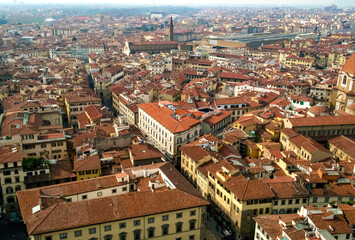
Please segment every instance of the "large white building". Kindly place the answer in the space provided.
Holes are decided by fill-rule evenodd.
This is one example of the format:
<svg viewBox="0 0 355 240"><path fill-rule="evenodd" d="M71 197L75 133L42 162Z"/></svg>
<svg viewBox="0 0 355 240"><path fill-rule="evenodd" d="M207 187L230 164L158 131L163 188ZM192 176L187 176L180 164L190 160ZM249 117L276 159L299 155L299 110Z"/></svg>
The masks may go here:
<svg viewBox="0 0 355 240"><path fill-rule="evenodd" d="M155 145L158 149L164 153L166 159L175 163L178 163L178 157L180 152L179 148L182 146L195 140L201 135L201 125L200 121L192 116L192 114L182 110L176 109L171 102L161 102L157 103L146 103L138 105L138 111L139 117L138 126L142 132L146 134L150 142Z"/></svg>

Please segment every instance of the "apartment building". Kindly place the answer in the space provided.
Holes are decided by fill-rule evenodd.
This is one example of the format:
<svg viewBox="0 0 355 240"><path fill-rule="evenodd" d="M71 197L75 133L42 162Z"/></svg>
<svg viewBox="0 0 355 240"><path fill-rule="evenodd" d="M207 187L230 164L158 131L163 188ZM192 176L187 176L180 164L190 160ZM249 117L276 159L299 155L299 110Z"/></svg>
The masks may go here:
<svg viewBox="0 0 355 240"><path fill-rule="evenodd" d="M87 62L89 61L89 57L88 54L97 53L95 54L100 54L104 53L104 46L102 45L76 45L78 46L73 46L71 49L71 53L72 57L76 58L80 58L85 60Z"/></svg>
<svg viewBox="0 0 355 240"><path fill-rule="evenodd" d="M79 90L75 90L66 94L65 99L65 107L69 123L73 126L77 124L78 120L77 118L79 114L83 113L85 108L86 107L92 105L101 106L101 98L96 95L92 90L86 89L83 89Z"/></svg>
<svg viewBox="0 0 355 240"><path fill-rule="evenodd" d="M73 171L77 178L77 180L82 180L99 177L101 174L101 164L100 159L98 155L86 156L88 155L84 154L82 155L74 158Z"/></svg>
<svg viewBox="0 0 355 240"><path fill-rule="evenodd" d="M6 146L1 146L0 149L1 153L0 160L0 177L1 187L3 199L3 203L5 218L13 220L21 218L21 214L17 199L16 192L25 189L24 178L24 172L23 172L21 151L20 147L15 145L8 145Z"/></svg>
<svg viewBox="0 0 355 240"><path fill-rule="evenodd" d="M327 82L318 83L315 85L310 87L310 96L317 100L323 101L330 104L332 96L332 91L333 85L331 81L327 81Z"/></svg>
<svg viewBox="0 0 355 240"><path fill-rule="evenodd" d="M59 240L64 239L116 239L120 240L127 239L183 239L196 240L205 237L202 229L206 206L209 205L178 171L169 163L160 163L141 167L134 167L117 174L98 178L22 191L18 193L19 200L24 221L31 239ZM37 204L41 201L46 204Z"/></svg>
<svg viewBox="0 0 355 240"><path fill-rule="evenodd" d="M93 82L94 86L95 93L103 100L105 104L110 104L112 99L110 87L112 84L124 76L123 67L119 65L115 65L117 66L111 66L103 69L102 72L98 73L92 73Z"/></svg>
<svg viewBox="0 0 355 240"><path fill-rule="evenodd" d="M157 103L146 103L138 105L138 111L139 117L138 126L142 132L148 136L149 141L163 153L168 160L178 164L178 158L180 158L180 147L197 139L201 133L201 124L198 119L194 118L192 114L175 108L172 102L161 102Z"/></svg>
<svg viewBox="0 0 355 240"><path fill-rule="evenodd" d="M127 118L127 123L130 125L137 125L138 123L138 118L139 114L138 107L137 103L130 98L124 94L120 94L118 100L119 98L119 113Z"/></svg>
<svg viewBox="0 0 355 240"><path fill-rule="evenodd" d="M350 137L342 136L341 136L328 140L329 146L329 150L333 153L333 157L340 160L341 161L350 161L354 159L355 159L355 139Z"/></svg>
<svg viewBox="0 0 355 240"><path fill-rule="evenodd" d="M203 117L201 123L202 134L208 134L217 135L221 133L226 127L228 127L231 122L231 112L222 110L218 110L216 111L212 111L207 114L206 113L206 117Z"/></svg>
<svg viewBox="0 0 355 240"><path fill-rule="evenodd" d="M172 62L172 69L175 71L180 71L188 69L195 69L203 71L213 67L217 66L217 61L213 60L214 61L202 59L197 59L191 56L190 57L190 58L186 60L177 59L173 59Z"/></svg>
<svg viewBox="0 0 355 240"><path fill-rule="evenodd" d="M103 107L95 105L91 105L89 106L84 108L84 113L82 113L77 116L78 122L78 129L86 129L92 127L96 125L100 125L102 123L112 122L112 116L109 109L107 107Z"/></svg>
<svg viewBox="0 0 355 240"><path fill-rule="evenodd" d="M233 122L239 118L241 116L246 113L250 111L261 107L262 105L258 103L253 101L249 101L242 97L231 97L227 98L219 98L215 99L215 103L218 109L221 109L232 112L231 119Z"/></svg>
<svg viewBox="0 0 355 240"><path fill-rule="evenodd" d="M308 68L311 68L315 61L315 59L313 58L298 57L294 55L289 55L291 56L286 57L285 61L285 65L288 67L291 67L296 65L301 66Z"/></svg>
<svg viewBox="0 0 355 240"><path fill-rule="evenodd" d="M28 113L19 112L6 116L3 122L1 132L2 139L0 141L0 145L15 144L19 144L23 156L32 157L40 157L43 155L50 159L58 159L67 157L67 149L66 138L61 125L52 125L42 118L42 114L35 112L30 114Z"/></svg>
<svg viewBox="0 0 355 240"><path fill-rule="evenodd" d="M314 140L312 138L301 135L295 131L291 129L285 128L281 130L280 138L280 142L283 150L289 151L293 151L300 159L304 159L313 162L317 162L331 158L334 155L330 151Z"/></svg>
<svg viewBox="0 0 355 240"><path fill-rule="evenodd" d="M262 240L266 239L271 240L281 239L298 240L318 239L337 240L335 239L344 240L353 239L354 230L353 229L354 224L353 217L355 213L355 208L346 204L340 204L335 207L323 207L319 208L309 207L302 207L298 212L293 214L277 215L259 216L253 218L256 222L254 240Z"/></svg>

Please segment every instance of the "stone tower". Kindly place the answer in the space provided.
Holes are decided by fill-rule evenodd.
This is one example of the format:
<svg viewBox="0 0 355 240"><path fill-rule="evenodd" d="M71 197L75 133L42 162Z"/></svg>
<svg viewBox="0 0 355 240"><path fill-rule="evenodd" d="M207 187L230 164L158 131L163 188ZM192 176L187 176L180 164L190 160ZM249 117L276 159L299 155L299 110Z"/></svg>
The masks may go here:
<svg viewBox="0 0 355 240"><path fill-rule="evenodd" d="M169 41L174 41L174 31L173 20L171 16L170 20L169 29Z"/></svg>

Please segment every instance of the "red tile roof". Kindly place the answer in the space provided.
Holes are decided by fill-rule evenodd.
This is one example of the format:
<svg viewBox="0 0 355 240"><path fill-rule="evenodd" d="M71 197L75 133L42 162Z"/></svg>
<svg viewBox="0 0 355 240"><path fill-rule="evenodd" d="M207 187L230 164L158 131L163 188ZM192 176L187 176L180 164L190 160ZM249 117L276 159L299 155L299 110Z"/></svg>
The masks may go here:
<svg viewBox="0 0 355 240"><path fill-rule="evenodd" d="M142 103L144 104L140 104L137 106L165 127L171 132L173 133L177 133L185 131L191 128L200 124L200 121L194 118L189 116L185 116L179 119L175 117L173 117L174 112L172 110L165 106L159 107L158 103Z"/></svg>

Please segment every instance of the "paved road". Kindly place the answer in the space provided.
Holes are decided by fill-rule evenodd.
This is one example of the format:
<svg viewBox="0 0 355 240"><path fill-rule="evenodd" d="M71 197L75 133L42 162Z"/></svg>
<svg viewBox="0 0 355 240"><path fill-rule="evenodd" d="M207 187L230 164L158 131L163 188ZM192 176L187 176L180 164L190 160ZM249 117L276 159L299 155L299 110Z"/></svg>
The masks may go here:
<svg viewBox="0 0 355 240"><path fill-rule="evenodd" d="M3 240L24 240L28 239L26 232L25 225L22 223L14 223L8 224L6 220L2 219L0 219L0 239Z"/></svg>

